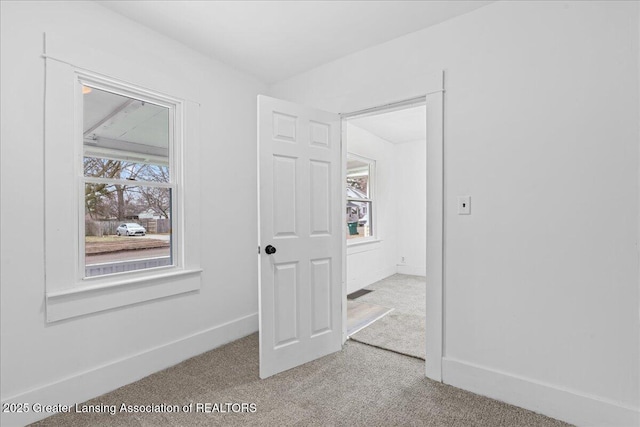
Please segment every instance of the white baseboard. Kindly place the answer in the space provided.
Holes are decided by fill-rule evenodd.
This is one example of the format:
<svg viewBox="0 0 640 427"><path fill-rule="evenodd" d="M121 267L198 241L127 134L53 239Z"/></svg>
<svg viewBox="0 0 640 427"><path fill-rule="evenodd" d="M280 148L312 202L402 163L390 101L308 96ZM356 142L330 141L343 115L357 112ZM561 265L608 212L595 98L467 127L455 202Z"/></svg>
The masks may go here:
<svg viewBox="0 0 640 427"><path fill-rule="evenodd" d="M574 391L516 376L468 363L444 357L442 367L443 381L447 384L543 414L578 426L611 427L638 427L640 423L640 408L634 408L630 406L595 396L590 396Z"/></svg>
<svg viewBox="0 0 640 427"><path fill-rule="evenodd" d="M401 274L417 276L426 276L426 266L421 266L402 264L397 264L397 273Z"/></svg>
<svg viewBox="0 0 640 427"><path fill-rule="evenodd" d="M370 272L366 275L360 276L356 279L348 281L347 286L347 294L349 294L359 290L369 285L392 275L396 274L397 270L395 265L390 267Z"/></svg>
<svg viewBox="0 0 640 427"><path fill-rule="evenodd" d="M256 332L258 328L258 314L255 313L191 335L183 338L113 362L53 383L2 400L2 404L15 403L65 404L70 405L88 400L101 395L195 356ZM30 411L26 413L2 413L0 425L5 426L22 426L50 416L50 413L36 413Z"/></svg>

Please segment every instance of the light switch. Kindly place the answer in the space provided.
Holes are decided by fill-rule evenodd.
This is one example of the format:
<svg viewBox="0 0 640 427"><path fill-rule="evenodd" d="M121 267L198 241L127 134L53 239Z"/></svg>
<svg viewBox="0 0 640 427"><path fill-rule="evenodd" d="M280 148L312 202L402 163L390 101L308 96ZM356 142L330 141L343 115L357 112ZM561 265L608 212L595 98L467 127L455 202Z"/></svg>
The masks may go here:
<svg viewBox="0 0 640 427"><path fill-rule="evenodd" d="M470 208L470 203L471 197L469 196L459 196L458 199L458 214L461 215L468 215L471 213Z"/></svg>

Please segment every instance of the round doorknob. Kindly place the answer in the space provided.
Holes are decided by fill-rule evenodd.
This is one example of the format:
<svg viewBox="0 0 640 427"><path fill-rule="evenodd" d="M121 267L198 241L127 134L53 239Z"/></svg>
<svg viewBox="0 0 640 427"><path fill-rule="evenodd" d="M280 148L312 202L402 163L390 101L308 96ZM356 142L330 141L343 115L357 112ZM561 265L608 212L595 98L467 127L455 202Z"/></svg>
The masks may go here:
<svg viewBox="0 0 640 427"><path fill-rule="evenodd" d="M265 252L270 255L276 253L276 248L271 245L267 245L265 248Z"/></svg>

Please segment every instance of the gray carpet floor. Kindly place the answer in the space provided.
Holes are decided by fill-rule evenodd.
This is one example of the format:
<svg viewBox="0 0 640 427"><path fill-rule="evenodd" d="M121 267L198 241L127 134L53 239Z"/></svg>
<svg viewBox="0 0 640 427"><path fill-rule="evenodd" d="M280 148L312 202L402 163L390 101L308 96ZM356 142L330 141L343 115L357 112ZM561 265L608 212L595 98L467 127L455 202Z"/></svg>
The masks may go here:
<svg viewBox="0 0 640 427"><path fill-rule="evenodd" d="M258 378L258 335L254 334L185 361L175 366L87 402L93 405L149 404L226 403L255 403L256 411L251 413L101 414L66 413L55 415L35 424L39 426L234 426L246 425L267 426L411 426L543 427L563 426L567 424L532 412L429 380L424 377L424 363L419 360L348 340L343 350L264 380Z"/></svg>
<svg viewBox="0 0 640 427"><path fill-rule="evenodd" d="M426 326L425 322L426 314L425 308L426 302L426 278L419 276L396 274L366 287L374 291L358 298L354 301L374 304L395 309L390 313L349 337L353 340L425 360L426 354Z"/></svg>

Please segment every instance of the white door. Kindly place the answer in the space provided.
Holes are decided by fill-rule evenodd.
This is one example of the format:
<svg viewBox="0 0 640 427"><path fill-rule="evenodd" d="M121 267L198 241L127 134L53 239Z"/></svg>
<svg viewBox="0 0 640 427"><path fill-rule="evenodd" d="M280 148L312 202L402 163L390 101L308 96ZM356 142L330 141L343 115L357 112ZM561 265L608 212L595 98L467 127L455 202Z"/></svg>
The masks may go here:
<svg viewBox="0 0 640 427"><path fill-rule="evenodd" d="M342 337L342 197L340 119L338 115L264 96L258 96L259 230L260 259L259 286L260 377L265 378L341 349Z"/></svg>

